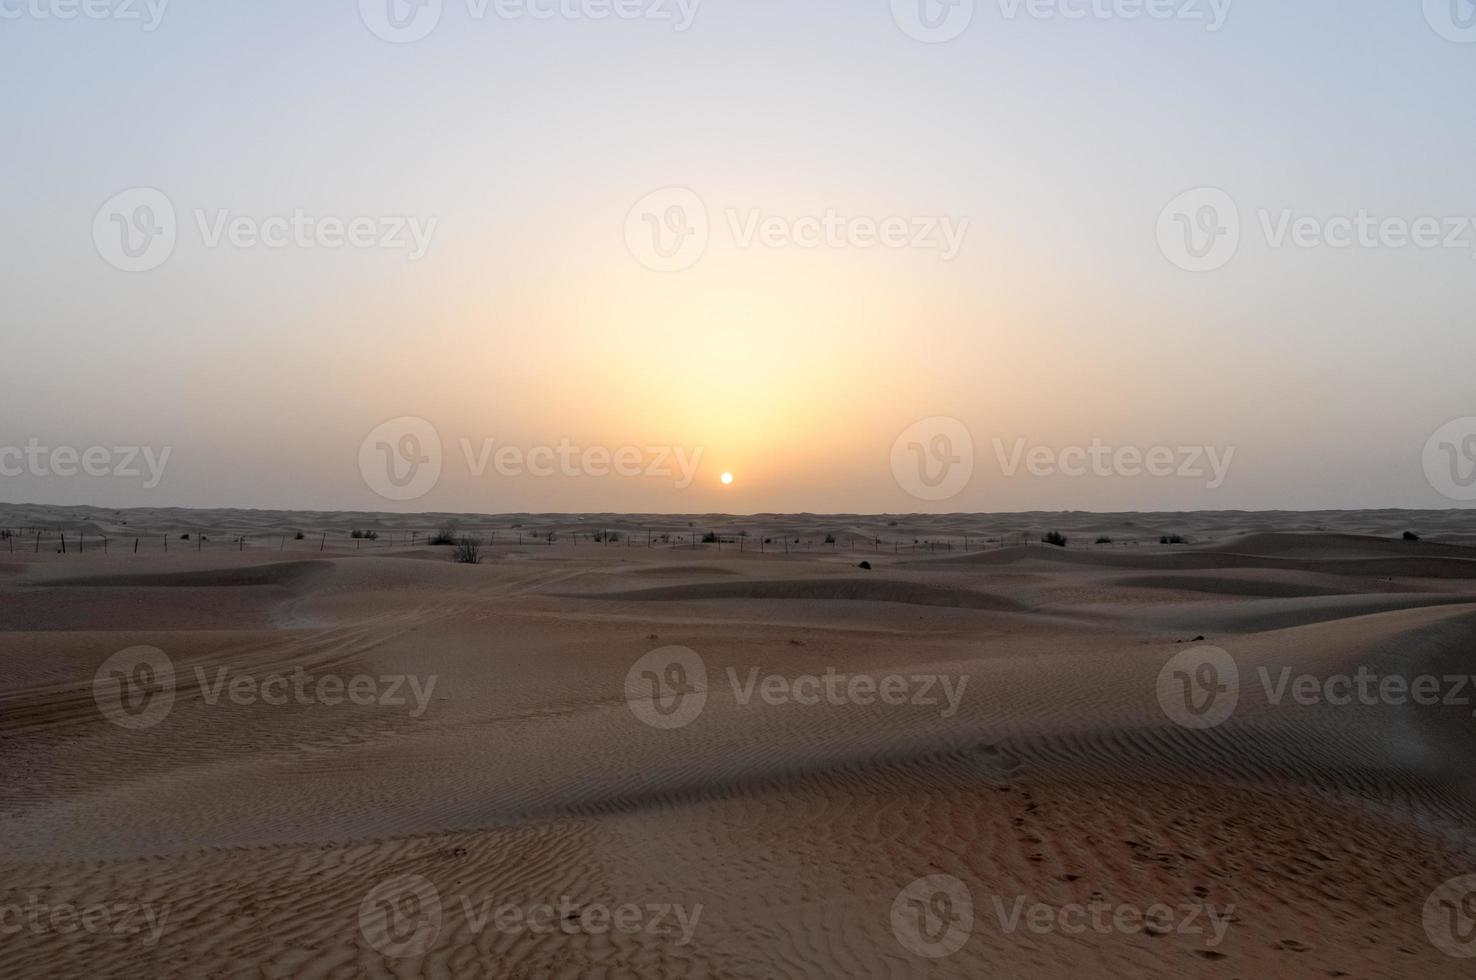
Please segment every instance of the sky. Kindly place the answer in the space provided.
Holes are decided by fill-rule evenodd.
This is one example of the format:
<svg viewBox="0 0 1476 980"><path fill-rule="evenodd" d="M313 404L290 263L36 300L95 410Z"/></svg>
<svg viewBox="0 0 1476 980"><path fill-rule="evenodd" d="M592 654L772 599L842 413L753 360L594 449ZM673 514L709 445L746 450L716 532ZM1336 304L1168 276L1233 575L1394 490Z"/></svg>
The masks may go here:
<svg viewBox="0 0 1476 980"><path fill-rule="evenodd" d="M1476 499L1476 330L1475 132L1466 105L1476 77L1476 4L1466 0L882 0L263 0L0 0L0 111L4 382L0 387L0 503L484 512L903 512L1461 507Z"/></svg>

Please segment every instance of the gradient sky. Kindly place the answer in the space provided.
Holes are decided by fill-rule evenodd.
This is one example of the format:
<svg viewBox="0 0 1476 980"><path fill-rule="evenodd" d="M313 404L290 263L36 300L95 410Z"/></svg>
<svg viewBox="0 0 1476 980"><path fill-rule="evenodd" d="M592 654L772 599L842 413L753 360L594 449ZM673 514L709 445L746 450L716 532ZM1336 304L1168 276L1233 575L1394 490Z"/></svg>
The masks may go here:
<svg viewBox="0 0 1476 980"><path fill-rule="evenodd" d="M439 27L418 43L389 44L366 29L356 0L173 1L153 32L132 21L39 19L31 10L59 0L0 0L3 161L0 445L171 447L168 470L157 488L128 477L0 476L0 501L64 504L455 511L850 512L1445 507L1421 463L1427 438L1450 420L1475 415L1476 227L1460 249L1271 248L1259 226L1260 209L1318 216L1476 218L1476 136L1467 105L1476 77L1476 46L1442 38L1418 0L1237 0L1219 33L1196 21L1005 17L999 0L982 0L962 37L934 45L907 36L886 0L703 0L688 31L655 20L472 19L465 0L447 0ZM952 262L928 250L738 247L724 211L968 217L969 237ZM205 247L194 210L263 217L301 209L319 216L412 215L439 221L429 254L415 262L399 251ZM703 452L696 483L679 490L672 479L471 475L460 439L516 445L678 446ZM1235 447L1223 486L1177 477L1003 475L992 440L1036 446ZM697 192L711 213L711 245L692 269L664 274L641 266L625 243L626 214L648 193L675 185ZM179 244L161 268L130 274L108 264L93 241L93 216L116 193L137 186L163 190L179 213ZM1245 222L1239 252L1225 268L1198 275L1174 266L1157 244L1159 213L1180 193L1204 186L1229 192ZM444 442L441 480L414 501L386 502L360 474L360 444L377 425L405 415L429 420ZM900 432L930 416L960 420L975 440L972 479L950 500L921 500L896 480L890 458Z"/></svg>

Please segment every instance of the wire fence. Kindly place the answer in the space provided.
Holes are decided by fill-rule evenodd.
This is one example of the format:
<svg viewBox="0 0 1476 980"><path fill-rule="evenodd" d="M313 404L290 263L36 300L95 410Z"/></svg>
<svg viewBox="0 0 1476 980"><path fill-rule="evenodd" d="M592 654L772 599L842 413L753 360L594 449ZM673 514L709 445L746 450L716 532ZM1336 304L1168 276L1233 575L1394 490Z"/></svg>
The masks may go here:
<svg viewBox="0 0 1476 980"><path fill-rule="evenodd" d="M770 554L836 553L859 554L959 554L1047 544L1045 535L1029 531L982 534L953 534L923 538L907 533L799 532L783 529L767 530L634 527L602 528L449 527L354 530L335 529L235 530L228 528L199 528L106 533L95 529L50 526L0 528L0 554L108 555L262 551L347 554L455 545L466 539L482 547L569 547L590 546ZM1103 537L1095 539L1094 547L1137 547L1139 540L1117 541Z"/></svg>

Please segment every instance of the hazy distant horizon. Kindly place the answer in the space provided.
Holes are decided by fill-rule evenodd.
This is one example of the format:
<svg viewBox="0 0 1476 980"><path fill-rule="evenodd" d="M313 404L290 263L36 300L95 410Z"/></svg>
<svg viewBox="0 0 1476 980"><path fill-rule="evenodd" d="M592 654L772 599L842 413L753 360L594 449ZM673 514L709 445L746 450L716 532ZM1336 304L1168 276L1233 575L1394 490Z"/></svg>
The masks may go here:
<svg viewBox="0 0 1476 980"><path fill-rule="evenodd" d="M558 518L581 519L590 517L671 519L710 518L741 520L768 518L870 518L944 520L952 518L993 518L1071 516L1104 517L1191 517L1228 516L1259 517L1333 515L1462 515L1470 508L1363 508L1271 509L1131 510L1106 511L1090 510L962 511L764 511L747 513L715 511L409 511L387 510L326 510L298 508L147 506L114 507L85 504L65 505L46 503L0 501L0 514L5 508L65 511L95 511L101 513L158 512L171 511L196 514L237 513L264 515L317 515L337 517L383 517L403 521L446 518Z"/></svg>
<svg viewBox="0 0 1476 980"><path fill-rule="evenodd" d="M1468 380L1476 339L1466 324L1476 303L1476 188L1466 171L1476 140L1455 99L1476 76L1476 31L1439 2L1166 0L1183 15L1163 20L1124 0L932 3L639 2L618 7L571 0L546 17L539 1L216 5L102 3L69 20L30 0L1 10L0 77L26 97L10 100L0 257L10 273L0 319L8 344L0 499L92 504L497 511L848 512L1426 507L1476 503L1476 407ZM670 476L527 475L528 453L577 448L667 447L695 464ZM1143 455L1186 448L1219 455L1222 473L1147 475L1130 460L1063 476L1094 445ZM113 472L120 446L152 450L159 476L60 476L16 459L33 441ZM495 454L504 447L526 455L506 476Z"/></svg>

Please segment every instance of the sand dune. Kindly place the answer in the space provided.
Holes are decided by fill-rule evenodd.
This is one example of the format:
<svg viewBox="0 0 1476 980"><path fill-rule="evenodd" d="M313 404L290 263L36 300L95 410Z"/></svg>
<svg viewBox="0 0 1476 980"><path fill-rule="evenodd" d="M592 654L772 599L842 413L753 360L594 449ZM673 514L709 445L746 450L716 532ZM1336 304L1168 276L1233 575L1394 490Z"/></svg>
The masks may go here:
<svg viewBox="0 0 1476 980"><path fill-rule="evenodd" d="M777 600L811 600L853 602L883 602L899 604L1008 611L1022 608L1007 598L966 589L941 587L889 579L830 579L818 580L789 580L700 583L658 587L629 591L600 593L591 597L609 600L663 602L722 599Z"/></svg>
<svg viewBox="0 0 1476 980"><path fill-rule="evenodd" d="M1294 557L1225 551L1175 550L1144 550L1140 552L1100 551L1015 547L948 557L932 557L918 561L940 565L1004 565L1022 561L1041 561L1102 567L1182 571L1249 568L1311 572L1368 578L1397 577L1440 579L1476 579L1476 548L1472 557L1451 557L1432 555L1345 557L1336 549L1321 557Z"/></svg>
<svg viewBox="0 0 1476 980"><path fill-rule="evenodd" d="M941 553L822 538L834 527L878 532L900 518L704 519L704 529L800 539L788 556L711 543L575 540L573 526L688 528L672 518L487 519L485 564L458 567L386 516L404 543L289 549L298 515L230 514L273 545L149 554L18 552L0 583L0 741L8 778L0 786L0 907L133 905L163 924L123 935L26 929L6 943L6 975L809 977L1466 976L1465 964L1434 945L1421 910L1438 885L1476 870L1476 776L1470 774L1470 706L1303 703L1260 682L1288 670L1324 679L1365 669L1400 676L1471 674L1476 592L1463 591L1464 550L1337 534L1263 533L1264 515L1161 518L1164 525L1224 540L1185 546L1022 546ZM1096 903L1225 910L1225 929L1038 931L1008 923L1019 903L1066 908ZM1240 677L1234 712L1212 727L1190 728L1169 716L1161 686L1172 657L1215 647L1233 659ZM122 727L95 683L109 657L143 646L165 655L174 687L166 714L145 727ZM949 875L973 902L974 922L960 948L934 960L911 949L905 888L930 875ZM700 707L681 727L662 727L643 662L674 647L700 658L674 711ZM563 903L551 934L497 928L490 911ZM218 515L123 512L117 521L189 523L224 541ZM998 519L965 515L893 529L911 541ZM581 915L626 906L643 919L632 931L587 929ZM385 909L411 910L399 924L425 948L396 948ZM301 702L276 680L341 680ZM837 700L824 694L826 676L867 681ZM535 530L556 526L566 539L530 544ZM344 697L355 678L373 698Z"/></svg>

